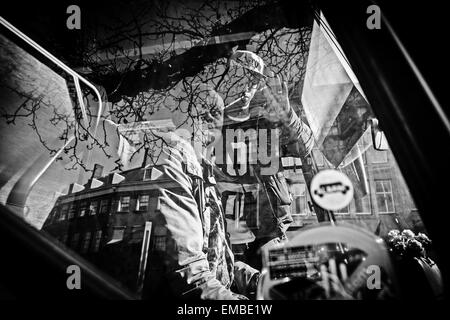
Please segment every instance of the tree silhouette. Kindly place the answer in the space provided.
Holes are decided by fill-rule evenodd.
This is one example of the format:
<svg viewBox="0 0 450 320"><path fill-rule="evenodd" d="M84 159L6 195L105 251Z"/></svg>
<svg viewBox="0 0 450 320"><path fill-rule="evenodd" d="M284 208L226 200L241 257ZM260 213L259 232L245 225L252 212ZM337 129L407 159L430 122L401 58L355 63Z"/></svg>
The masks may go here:
<svg viewBox="0 0 450 320"><path fill-rule="evenodd" d="M228 58L236 48L243 49L249 48L262 57L270 70L285 77L290 85L291 102L297 110L301 105L298 89L302 82L312 23L311 11L293 7L287 3L279 1L239 1L227 2L205 0L201 1L134 1L130 3L122 1L113 4L104 15L98 15L103 8L88 8L87 26L81 34L77 46L65 54L64 59L95 84L102 88L109 105L108 111L102 116L119 124L148 120L160 111L176 119L177 127L194 126L197 109L198 83L206 83L212 86L227 103L237 98L234 88L240 80L228 70ZM80 107L74 98L75 121L63 118L53 110L52 122L67 121L67 128L60 133L59 140L67 139L69 134L75 135L75 141L63 151L72 164L69 168L81 167L85 170L91 170L80 156L80 144L86 143L88 149L99 148L108 157L113 156L107 151L108 143L104 121L99 130L104 131L104 140L93 136L94 100L85 89L85 98L89 120L86 124L80 118ZM30 124L39 136L39 128L33 121L33 110L45 106L41 100L31 99L27 92L16 92L23 95L24 102L14 112L2 115L11 124L18 117L30 116ZM153 135L144 133L143 143L135 152L140 152L146 149L151 153L157 153L157 140ZM48 147L47 141L39 139L51 154L56 151ZM117 169L121 169L121 163L117 161ZM305 22L299 26L298 21Z"/></svg>

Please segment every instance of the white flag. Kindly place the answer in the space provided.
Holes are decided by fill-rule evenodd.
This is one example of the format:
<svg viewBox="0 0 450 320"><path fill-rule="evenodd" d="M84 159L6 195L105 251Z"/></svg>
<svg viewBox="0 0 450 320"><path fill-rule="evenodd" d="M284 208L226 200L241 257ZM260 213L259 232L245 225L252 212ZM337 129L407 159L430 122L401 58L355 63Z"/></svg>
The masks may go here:
<svg viewBox="0 0 450 320"><path fill-rule="evenodd" d="M358 81L349 64L343 52L322 14L320 23L314 22L310 46L309 56L306 68L305 79L302 94L302 102L305 113L317 144L326 158L334 167L338 167L346 157L364 133L365 123L372 115L372 111Z"/></svg>
<svg viewBox="0 0 450 320"><path fill-rule="evenodd" d="M332 125L340 111L354 85L341 62L324 34L324 32L317 22L314 22L305 76L304 85L302 93L302 102L306 116L315 138L318 145L322 144Z"/></svg>

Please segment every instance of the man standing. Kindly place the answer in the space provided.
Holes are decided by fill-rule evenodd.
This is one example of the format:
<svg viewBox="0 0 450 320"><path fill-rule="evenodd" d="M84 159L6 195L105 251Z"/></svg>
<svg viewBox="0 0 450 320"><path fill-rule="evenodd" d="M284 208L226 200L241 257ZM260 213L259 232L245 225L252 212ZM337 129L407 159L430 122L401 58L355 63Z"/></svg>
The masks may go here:
<svg viewBox="0 0 450 320"><path fill-rule="evenodd" d="M287 86L278 76L273 76L266 67L261 57L252 52L244 50L237 50L230 56L228 75L232 88L226 88L228 97L232 100L225 108L225 115L233 127L241 128L257 117L256 130L271 127L281 128L280 146L295 145L297 151L306 154L310 152L314 143L311 131L308 126L301 121L290 105L289 100ZM258 269L261 269L261 257L259 253L264 246L269 246L286 240L286 231L292 221L290 206L291 199L286 179L281 171L271 175L260 175L260 164L255 164L252 169L253 173L252 183L260 184L258 210L247 201L244 202L244 218L251 229L252 237L244 236L250 232L243 232L242 223L237 225L229 218L233 218L233 214L228 215L231 235L236 249L242 253L241 259ZM252 210L246 210L246 205L251 205ZM254 227L255 221L259 222L258 226ZM239 178L235 178L234 181L239 183ZM233 228L234 224L240 228Z"/></svg>
<svg viewBox="0 0 450 320"><path fill-rule="evenodd" d="M217 192L211 163L206 159L207 149L220 129L223 121L223 101L215 91L203 85L194 86L196 91L194 101L190 107L194 120L192 127L194 131L185 132L185 138L172 132L161 134L162 144L162 152L159 156L153 169L155 173L154 179L156 182L169 180L174 188L160 187L157 208L158 213L153 222L153 233L159 240L153 239L153 249L150 255L150 263L143 297L160 299L173 298L198 299L221 299L228 300L245 299L245 297L230 290L232 283L243 295L256 289L258 271L242 263L236 263L227 238L224 215L219 196ZM187 141L194 137L194 147Z"/></svg>

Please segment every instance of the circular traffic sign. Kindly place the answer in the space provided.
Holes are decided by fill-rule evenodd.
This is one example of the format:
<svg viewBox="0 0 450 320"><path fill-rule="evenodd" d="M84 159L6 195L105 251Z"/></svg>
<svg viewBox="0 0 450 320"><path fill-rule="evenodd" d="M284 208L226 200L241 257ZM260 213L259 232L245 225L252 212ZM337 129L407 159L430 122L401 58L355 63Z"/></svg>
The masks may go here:
<svg viewBox="0 0 450 320"><path fill-rule="evenodd" d="M349 178L343 173L337 170L327 169L320 172L313 177L310 188L312 198L319 206L327 210L339 210L348 206L353 198L354 188Z"/></svg>

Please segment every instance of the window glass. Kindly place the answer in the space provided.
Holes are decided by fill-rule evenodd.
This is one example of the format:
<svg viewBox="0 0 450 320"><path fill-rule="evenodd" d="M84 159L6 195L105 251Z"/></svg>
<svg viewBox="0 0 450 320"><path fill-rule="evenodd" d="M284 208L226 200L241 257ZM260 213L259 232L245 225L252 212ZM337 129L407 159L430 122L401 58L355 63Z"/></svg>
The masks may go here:
<svg viewBox="0 0 450 320"><path fill-rule="evenodd" d="M130 196L122 196L120 199L118 209L118 211L127 211L129 210L130 202Z"/></svg>
<svg viewBox="0 0 450 320"><path fill-rule="evenodd" d="M391 213L395 212L394 208L394 204L392 188L391 181L389 180L377 180L375 181L376 189L376 196L378 208L379 213Z"/></svg>
<svg viewBox="0 0 450 320"><path fill-rule="evenodd" d="M308 209L306 193L306 185L301 183L297 183L292 185L291 184L291 188L292 198L293 198L291 206L292 210L292 214L298 214L305 215L308 213Z"/></svg>
<svg viewBox="0 0 450 320"><path fill-rule="evenodd" d="M64 205L62 208L61 213L60 211L59 219L60 221L64 221L66 219L69 208L68 205Z"/></svg>
<svg viewBox="0 0 450 320"><path fill-rule="evenodd" d="M96 201L94 201L90 203L89 211L90 215L94 215L97 214L98 204L98 202Z"/></svg>
<svg viewBox="0 0 450 320"><path fill-rule="evenodd" d="M143 180L150 180L151 178L151 173L152 169L150 168L146 168L145 167L144 172Z"/></svg>
<svg viewBox="0 0 450 320"><path fill-rule="evenodd" d="M134 225L133 227L132 225L131 231L130 242L133 243L140 243L142 240L144 233L144 226L142 225Z"/></svg>
<svg viewBox="0 0 450 320"><path fill-rule="evenodd" d="M80 203L79 212L79 217L82 217L86 215L88 209L87 205L88 206L87 202L82 202Z"/></svg>
<svg viewBox="0 0 450 320"><path fill-rule="evenodd" d="M350 206L346 206L343 208L335 211L336 216L337 215L348 215L350 212Z"/></svg>
<svg viewBox="0 0 450 320"><path fill-rule="evenodd" d="M75 204L71 203L73 204L70 204L68 216L68 219L73 219L76 215L76 209Z"/></svg>
<svg viewBox="0 0 450 320"><path fill-rule="evenodd" d="M120 242L123 240L124 234L126 227L122 226L116 226L118 227L113 227L112 232L111 238L108 242L107 244L113 244L119 242Z"/></svg>
<svg viewBox="0 0 450 320"><path fill-rule="evenodd" d="M395 158L393 150L376 150L372 144L372 124L377 106L367 97L343 50L322 16L294 22L286 18L278 1L198 1L169 2L155 11L153 2L134 4L117 3L86 18L87 27L83 29L83 45L59 51L67 45L67 38L44 43L47 50L60 53L69 66L78 70L101 92L102 104L91 87L75 81L22 42L0 33L0 149L0 202L16 211L27 223L65 245L139 294L145 291L146 262L173 245L171 235L161 226L161 210L176 207L181 211L173 213L174 219L198 213L194 220L203 225L189 226L192 230L211 231L212 238L223 225L223 235L236 257L258 269L262 269L261 246L269 241L290 241L310 227L329 220L349 224L387 240L391 230L411 229L415 234L427 232ZM327 169L340 171L349 178L354 190L351 201L337 211L325 210L312 200L311 181L316 174ZM25 181L35 181L20 206L7 201ZM202 252L211 259L216 239L205 239ZM171 162L177 169L163 167ZM190 222L184 218L177 226Z"/></svg>
<svg viewBox="0 0 450 320"><path fill-rule="evenodd" d="M106 214L108 212L109 204L109 200L101 200L101 204L100 213L102 214Z"/></svg>
<svg viewBox="0 0 450 320"><path fill-rule="evenodd" d="M149 195L140 195L138 198L137 206L136 210L141 211L146 211L148 209L149 201Z"/></svg>
<svg viewBox="0 0 450 320"><path fill-rule="evenodd" d="M91 232L86 232L84 235L81 246L81 251L82 253L86 253L88 250L90 245L91 237Z"/></svg>
<svg viewBox="0 0 450 320"><path fill-rule="evenodd" d="M93 242L92 243L93 246L92 251L94 252L98 252L99 250L102 237L102 230L97 230L95 233L95 237Z"/></svg>

